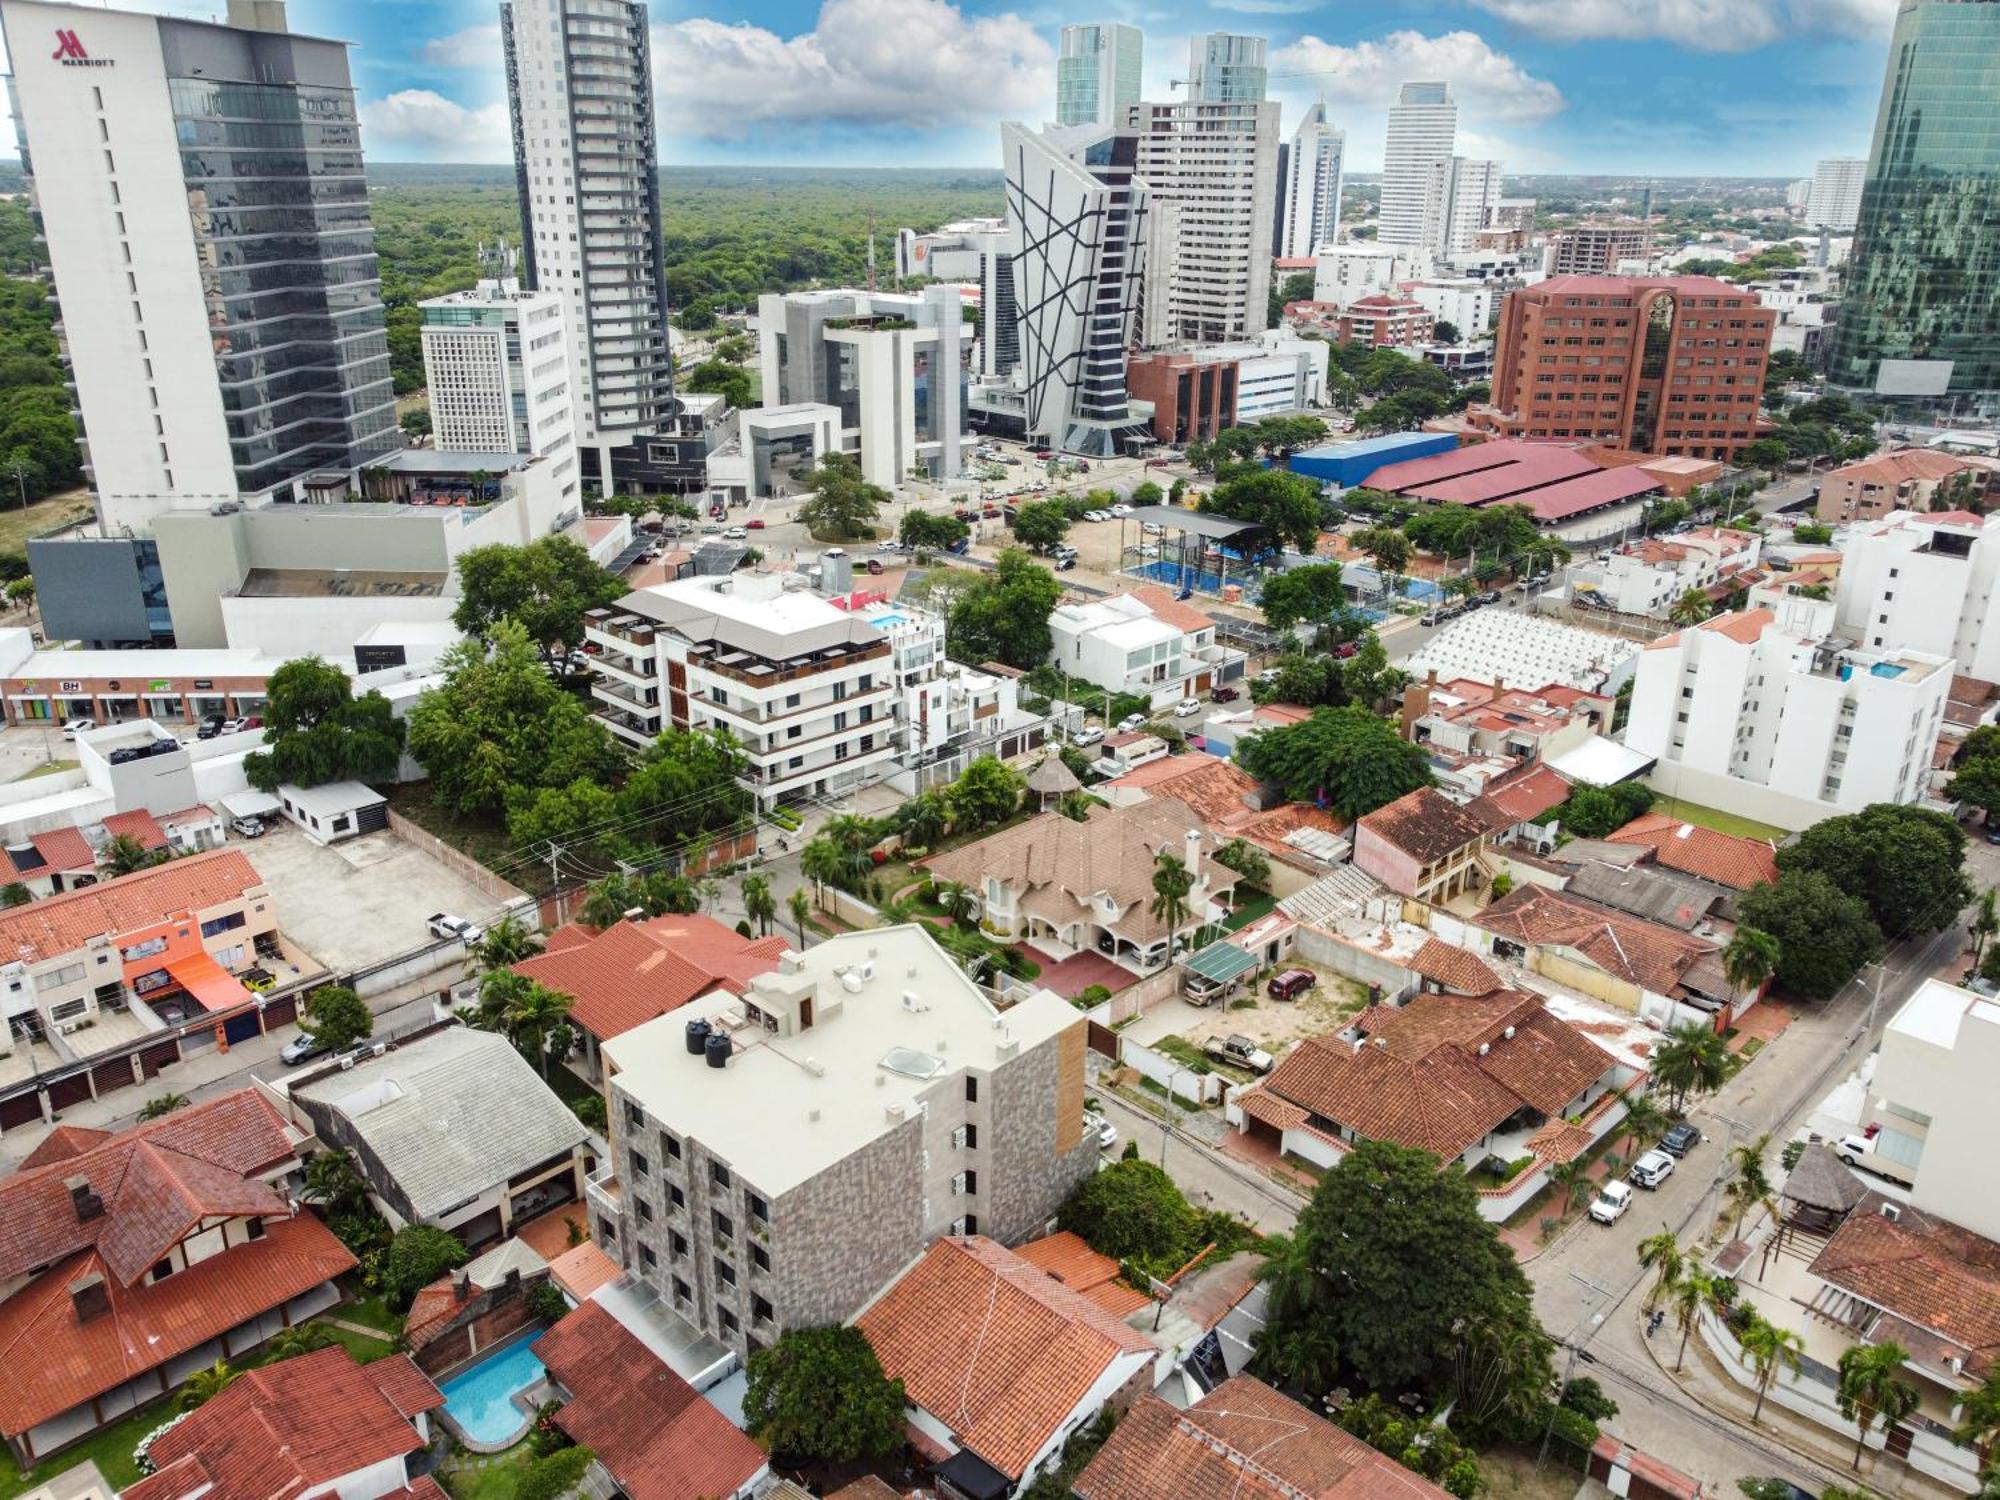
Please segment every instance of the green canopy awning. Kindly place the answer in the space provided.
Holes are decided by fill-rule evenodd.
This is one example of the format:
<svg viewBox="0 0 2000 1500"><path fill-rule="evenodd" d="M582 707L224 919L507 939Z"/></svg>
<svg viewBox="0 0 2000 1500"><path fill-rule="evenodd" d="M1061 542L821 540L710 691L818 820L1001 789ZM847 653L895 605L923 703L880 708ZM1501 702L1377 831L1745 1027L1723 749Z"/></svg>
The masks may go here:
<svg viewBox="0 0 2000 1500"><path fill-rule="evenodd" d="M1259 960L1232 942L1214 942L1181 960L1189 971L1215 984L1226 984L1257 968Z"/></svg>

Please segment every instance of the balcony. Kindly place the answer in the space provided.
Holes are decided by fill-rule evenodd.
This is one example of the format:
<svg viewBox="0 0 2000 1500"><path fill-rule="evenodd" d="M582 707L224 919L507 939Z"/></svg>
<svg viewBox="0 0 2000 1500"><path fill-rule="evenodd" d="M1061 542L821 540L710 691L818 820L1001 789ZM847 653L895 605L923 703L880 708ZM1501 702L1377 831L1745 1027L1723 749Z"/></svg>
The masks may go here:
<svg viewBox="0 0 2000 1500"><path fill-rule="evenodd" d="M717 657L710 648L697 648L689 654L690 666L758 688L811 679L851 666L888 658L891 654L890 643L883 641L858 651L842 647L775 664L749 653L723 648L728 653Z"/></svg>
<svg viewBox="0 0 2000 1500"><path fill-rule="evenodd" d="M622 1213L622 1189L614 1168L608 1161L587 1178L585 1186L587 1202L592 1209L616 1223L620 1221Z"/></svg>
<svg viewBox="0 0 2000 1500"><path fill-rule="evenodd" d="M657 676L649 664L610 649L607 649L591 657L591 665L605 676L634 688L653 687L657 685Z"/></svg>
<svg viewBox="0 0 2000 1500"><path fill-rule="evenodd" d="M626 743L642 749L650 747L662 730L662 721L657 713L649 717L642 717L608 705L595 715L613 734Z"/></svg>
<svg viewBox="0 0 2000 1500"><path fill-rule="evenodd" d="M655 644L657 630L655 625L631 615L614 616L607 608L585 612L586 636L596 635L608 640L617 640L650 652Z"/></svg>
<svg viewBox="0 0 2000 1500"><path fill-rule="evenodd" d="M645 693L606 678L595 678L591 683L592 696L608 705L624 710L634 718L657 717L660 707L657 701L649 700Z"/></svg>

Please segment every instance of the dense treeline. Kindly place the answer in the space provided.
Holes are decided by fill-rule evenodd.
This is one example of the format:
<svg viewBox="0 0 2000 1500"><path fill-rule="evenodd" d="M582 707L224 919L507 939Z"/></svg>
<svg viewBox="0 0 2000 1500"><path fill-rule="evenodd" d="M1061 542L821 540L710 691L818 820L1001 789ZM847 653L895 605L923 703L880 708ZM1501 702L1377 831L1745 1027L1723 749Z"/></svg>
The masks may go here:
<svg viewBox="0 0 2000 1500"><path fill-rule="evenodd" d="M54 311L41 284L9 277L0 279L0 509L9 506L73 486L81 477L80 453L56 337L52 330Z"/></svg>

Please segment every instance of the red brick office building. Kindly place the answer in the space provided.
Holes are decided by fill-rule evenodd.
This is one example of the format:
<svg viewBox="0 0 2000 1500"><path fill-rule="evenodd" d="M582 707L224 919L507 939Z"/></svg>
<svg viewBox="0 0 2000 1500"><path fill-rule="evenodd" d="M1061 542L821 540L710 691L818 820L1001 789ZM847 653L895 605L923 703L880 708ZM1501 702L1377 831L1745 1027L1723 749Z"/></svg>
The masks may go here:
<svg viewBox="0 0 2000 1500"><path fill-rule="evenodd" d="M1758 436L1759 408L1775 312L1760 306L1755 295L1712 277L1556 276L1505 297L1496 338L1493 404L1467 414L1476 425L1503 436L1536 439L1591 439L1646 453L1726 460Z"/></svg>

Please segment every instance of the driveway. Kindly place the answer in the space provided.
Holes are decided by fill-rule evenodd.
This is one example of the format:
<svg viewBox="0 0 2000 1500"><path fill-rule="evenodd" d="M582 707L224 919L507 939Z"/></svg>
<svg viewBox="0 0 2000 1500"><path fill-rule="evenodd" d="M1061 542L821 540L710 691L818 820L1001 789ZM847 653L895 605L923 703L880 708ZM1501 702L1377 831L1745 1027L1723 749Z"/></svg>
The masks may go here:
<svg viewBox="0 0 2000 1500"><path fill-rule="evenodd" d="M1276 1057L1302 1037L1337 1032L1366 1003L1366 992L1353 982L1328 972L1320 972L1320 984L1295 1001L1280 1002L1260 990L1247 990L1228 1005L1197 1007L1179 995L1166 999L1124 1029L1124 1034L1145 1045L1168 1035L1177 1035L1197 1045L1212 1035L1244 1034ZM1286 962L1285 968L1313 966Z"/></svg>
<svg viewBox="0 0 2000 1500"><path fill-rule="evenodd" d="M1059 962L1023 942L1015 947L1041 966L1041 973L1035 983L1048 988L1067 999L1072 999L1094 984L1115 992L1135 982L1138 976L1107 958L1094 952L1079 953Z"/></svg>
<svg viewBox="0 0 2000 1500"><path fill-rule="evenodd" d="M230 846L243 852L279 901L279 926L286 936L329 969L351 970L411 949L428 939L426 918L439 910L482 924L498 915L497 903L446 866L386 831L328 846L317 845L292 826L281 821L260 839L232 841Z"/></svg>

